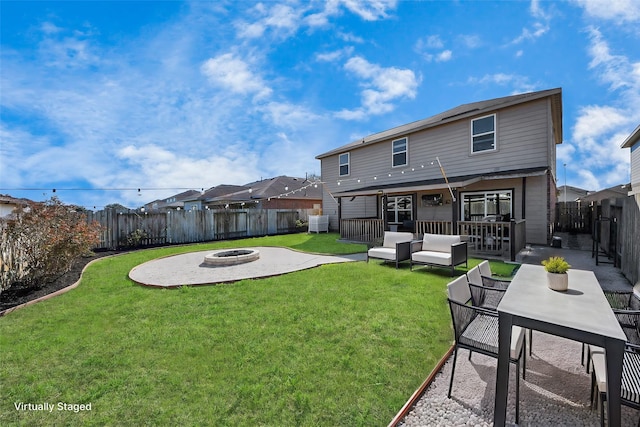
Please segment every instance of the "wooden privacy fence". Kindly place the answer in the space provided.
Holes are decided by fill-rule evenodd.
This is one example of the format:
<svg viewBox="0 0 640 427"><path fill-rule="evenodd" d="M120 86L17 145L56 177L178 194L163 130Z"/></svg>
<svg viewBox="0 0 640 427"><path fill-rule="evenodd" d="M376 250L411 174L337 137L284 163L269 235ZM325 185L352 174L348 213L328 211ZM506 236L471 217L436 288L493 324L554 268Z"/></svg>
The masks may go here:
<svg viewBox="0 0 640 427"><path fill-rule="evenodd" d="M593 216L593 208L589 203L571 202L557 202L555 208L555 230L567 232L590 233L591 231Z"/></svg>
<svg viewBox="0 0 640 427"><path fill-rule="evenodd" d="M86 213L88 221L97 221L102 227L99 245L94 249L116 249L126 247L137 247L170 244L182 244L208 241L289 233L300 231L299 222L307 222L310 210L304 209L291 210L281 209L243 209L237 210L222 209L218 210L191 210L169 211L165 213L145 213L135 212L121 213L111 210Z"/></svg>

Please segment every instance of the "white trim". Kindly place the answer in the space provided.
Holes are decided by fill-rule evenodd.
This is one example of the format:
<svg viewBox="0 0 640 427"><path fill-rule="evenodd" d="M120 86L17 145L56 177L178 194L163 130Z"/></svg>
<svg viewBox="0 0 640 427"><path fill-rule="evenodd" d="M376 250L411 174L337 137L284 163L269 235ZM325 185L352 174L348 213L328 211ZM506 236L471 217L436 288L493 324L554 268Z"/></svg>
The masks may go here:
<svg viewBox="0 0 640 427"><path fill-rule="evenodd" d="M496 113L478 117L477 117L470 120L470 152L472 155L490 152L494 152L498 150L497 119L497 114ZM488 135L493 133L493 138L494 140L493 145L493 149L488 149L477 151L474 150L474 137ZM480 120L488 118L489 117L493 117L493 123L494 127L493 131L476 134L474 134L473 130L473 126L474 122Z"/></svg>
<svg viewBox="0 0 640 427"><path fill-rule="evenodd" d="M350 175L351 168L350 167L350 152L345 152L347 153L342 153L338 155L338 164L339 162L338 169L338 175L339 177L348 176ZM346 165L347 167L347 172L346 174L342 174L341 167ZM345 165L341 161L341 157L346 155L347 157L347 161Z"/></svg>
<svg viewBox="0 0 640 427"><path fill-rule="evenodd" d="M387 196L387 205L382 205L383 213L386 216L391 210L388 209L388 205L392 198L394 201L394 208L391 212L394 212L394 221L388 221L389 224L401 224L402 222L398 220L398 212L409 212L410 220L413 220L413 210L414 198L412 194L404 194L402 195L391 195ZM398 199L409 199L409 207L401 209L398 208Z"/></svg>
<svg viewBox="0 0 640 427"><path fill-rule="evenodd" d="M514 217L513 210L514 212L514 190L510 189L498 189L494 190L470 191L460 193L460 217L466 222L465 215L465 197L471 195L483 195L484 203L484 210L483 217L490 215L494 215L487 212L487 195L504 194L506 193L509 194L510 200L510 210L509 214L510 218Z"/></svg>
<svg viewBox="0 0 640 427"><path fill-rule="evenodd" d="M409 165L409 140L408 136L404 136L404 137L392 140L392 151L391 155L392 154L391 158L392 168L403 167L405 167ZM395 155L398 154L402 153L403 152L405 153L405 160L406 158L405 164L394 165L394 161ZM401 141L401 140L405 140L405 151L400 151L396 153L394 150L394 146L396 142Z"/></svg>

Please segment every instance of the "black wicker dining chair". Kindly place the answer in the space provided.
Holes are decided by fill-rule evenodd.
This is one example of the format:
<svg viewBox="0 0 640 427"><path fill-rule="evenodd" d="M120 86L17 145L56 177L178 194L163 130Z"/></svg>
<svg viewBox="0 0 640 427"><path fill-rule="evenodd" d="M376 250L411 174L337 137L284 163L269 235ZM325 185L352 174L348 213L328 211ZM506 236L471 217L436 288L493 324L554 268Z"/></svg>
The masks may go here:
<svg viewBox="0 0 640 427"><path fill-rule="evenodd" d="M449 388L447 396L451 397L458 351L460 349L466 349L470 351L469 359L473 351L498 359L498 313L493 310L472 305L471 293L466 276L460 276L449 284L447 288L449 305L451 313L455 337L454 354ZM526 345L524 329L513 325L512 330L510 354L509 360L516 365L516 424L519 423L519 390L520 362L526 351Z"/></svg>
<svg viewBox="0 0 640 427"><path fill-rule="evenodd" d="M627 343L623 358L622 380L621 387L621 404L640 410L640 346L629 343ZM593 352L591 355L592 370L591 377L591 408L600 407L600 416L601 426L604 427L605 423L605 413L604 408L607 395L606 362L606 357L604 352ZM637 425L640 427L640 418Z"/></svg>

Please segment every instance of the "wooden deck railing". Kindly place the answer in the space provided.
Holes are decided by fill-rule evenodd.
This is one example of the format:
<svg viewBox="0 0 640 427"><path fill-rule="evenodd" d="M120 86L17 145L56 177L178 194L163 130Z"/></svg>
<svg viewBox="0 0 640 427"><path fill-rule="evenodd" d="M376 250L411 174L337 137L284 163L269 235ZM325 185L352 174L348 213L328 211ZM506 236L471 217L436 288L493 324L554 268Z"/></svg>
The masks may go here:
<svg viewBox="0 0 640 427"><path fill-rule="evenodd" d="M514 261L517 253L525 247L526 237L525 228L526 224L525 220L507 222L492 222L458 221L456 234L461 235L463 239L468 242L469 254L477 256L495 256ZM384 235L384 224L382 219L341 219L340 228L341 239L369 243L382 239ZM417 237L426 233L450 235L454 233L452 221L437 221L415 220L415 233Z"/></svg>
<svg viewBox="0 0 640 427"><path fill-rule="evenodd" d="M341 239L360 242L369 243L382 239L384 235L384 224L382 219L341 219L340 224L340 231Z"/></svg>
<svg viewBox="0 0 640 427"><path fill-rule="evenodd" d="M492 222L458 221L458 234L462 236L468 242L469 248L469 252L478 255L498 256L509 260L514 261L518 252L523 249L525 245L526 235L525 228L526 224L525 220L514 221L508 222Z"/></svg>
<svg viewBox="0 0 640 427"><path fill-rule="evenodd" d="M453 223L450 221L436 221L417 220L415 223L415 231L416 235L431 234L440 234L449 235L453 234Z"/></svg>

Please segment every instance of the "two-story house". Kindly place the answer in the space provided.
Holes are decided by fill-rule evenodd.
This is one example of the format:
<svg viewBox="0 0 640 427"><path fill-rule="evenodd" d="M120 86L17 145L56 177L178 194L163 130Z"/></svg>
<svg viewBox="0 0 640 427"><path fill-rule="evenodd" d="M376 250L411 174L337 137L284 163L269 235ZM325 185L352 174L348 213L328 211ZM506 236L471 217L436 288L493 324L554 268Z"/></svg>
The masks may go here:
<svg viewBox="0 0 640 427"><path fill-rule="evenodd" d="M407 227L417 233L433 232L465 235L474 251L505 255L513 244L547 244L551 238L556 197L556 145L562 143L562 89L557 88L465 104L425 119L373 134L320 155L322 179L324 183L323 213L330 216L330 229L339 229L343 238L370 241L381 236L384 230Z"/></svg>

